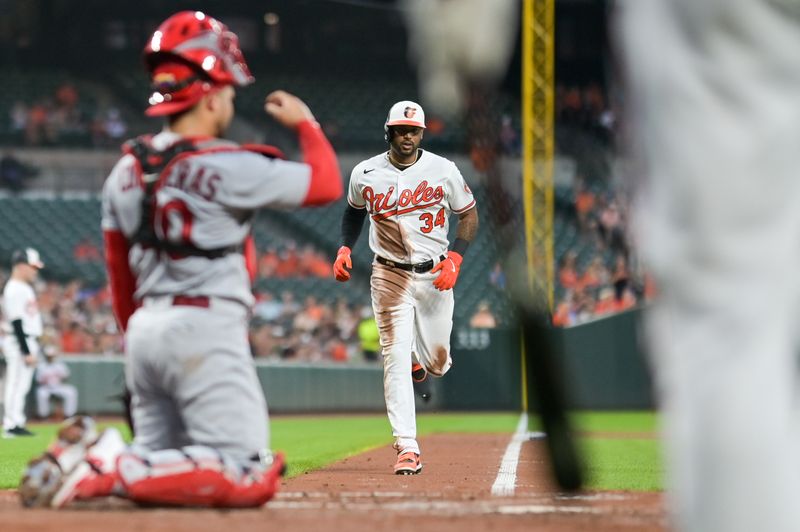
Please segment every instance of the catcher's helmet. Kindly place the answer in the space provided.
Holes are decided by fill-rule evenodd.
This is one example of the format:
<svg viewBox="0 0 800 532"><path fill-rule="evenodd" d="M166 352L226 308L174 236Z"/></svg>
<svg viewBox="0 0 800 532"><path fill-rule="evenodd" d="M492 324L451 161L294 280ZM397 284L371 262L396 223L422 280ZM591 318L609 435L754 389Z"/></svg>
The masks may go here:
<svg viewBox="0 0 800 532"><path fill-rule="evenodd" d="M421 106L415 102L406 100L395 103L390 109L384 126L385 138L387 142L390 140L389 133L389 127L399 125L409 125L425 129L425 115Z"/></svg>
<svg viewBox="0 0 800 532"><path fill-rule="evenodd" d="M44 267L44 263L42 262L38 251L33 248L17 249L12 254L11 263L12 267L18 264L27 264L36 268L40 269Z"/></svg>
<svg viewBox="0 0 800 532"><path fill-rule="evenodd" d="M215 87L227 85L246 86L254 81L238 44L238 37L219 21L199 11L182 11L171 16L160 25L148 42L144 50L144 61L153 81L153 92L149 100L150 106L145 113L150 116L171 115L187 109L195 104Z"/></svg>

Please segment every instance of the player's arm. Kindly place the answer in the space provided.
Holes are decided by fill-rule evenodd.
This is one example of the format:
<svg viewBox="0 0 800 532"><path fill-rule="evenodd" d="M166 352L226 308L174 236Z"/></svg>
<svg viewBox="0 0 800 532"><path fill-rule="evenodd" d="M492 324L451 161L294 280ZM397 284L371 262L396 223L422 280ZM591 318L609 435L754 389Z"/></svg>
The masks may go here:
<svg viewBox="0 0 800 532"><path fill-rule="evenodd" d="M129 244L125 236L119 230L104 230L105 256L105 263L110 286L113 311L120 329L124 332L127 328L128 321L136 309L134 294L136 287L136 278L131 270L128 258Z"/></svg>
<svg viewBox="0 0 800 532"><path fill-rule="evenodd" d="M24 331L22 317L25 313L25 303L27 299L26 294L21 290L16 287L8 286L5 299L7 307L5 309L6 317L11 325L13 334L17 340L22 353L27 356L31 354L30 348L27 342L27 337Z"/></svg>
<svg viewBox="0 0 800 532"><path fill-rule="evenodd" d="M255 282L257 275L257 251L255 245L254 237L251 233L245 238L243 248L243 253L245 261L245 265L247 270L251 285Z"/></svg>
<svg viewBox="0 0 800 532"><path fill-rule="evenodd" d="M12 320L11 322L13 333L17 340L21 350L22 354L27 356L31 354L31 352L26 339L27 338L23 328L22 318Z"/></svg>
<svg viewBox="0 0 800 532"><path fill-rule="evenodd" d="M433 281L433 285L440 291L451 289L455 286L464 254L477 233L479 222L475 201L472 193L457 168L453 164L451 174L448 184L448 201L452 211L458 214L459 218L457 228L457 235L452 247L448 252L446 258L434 267L430 272L434 273L439 272L438 277Z"/></svg>
<svg viewBox="0 0 800 532"><path fill-rule="evenodd" d="M107 180L103 189L101 223L104 241L104 258L111 295L113 312L121 331L125 332L129 319L136 309L134 294L136 287L136 279L130 267L129 258L130 244L121 229L116 212L112 205L113 194L118 191L118 180L114 177L122 164L122 160Z"/></svg>
<svg viewBox="0 0 800 532"><path fill-rule="evenodd" d="M456 234L456 238L452 247L452 251L457 253L463 257L468 247L475 237L479 226L479 219L477 210L474 206L459 215Z"/></svg>
<svg viewBox="0 0 800 532"><path fill-rule="evenodd" d="M352 268L351 251L355 245L360 235L367 212L365 208L356 208L349 204L346 207L342 217L341 228L341 245L337 253L337 256L333 266L333 270L336 280L343 282L349 280L350 274L347 270Z"/></svg>
<svg viewBox="0 0 800 532"><path fill-rule="evenodd" d="M479 222L477 210L474 205L470 209L460 213L457 228L457 235L452 247L448 252L446 258L434 267L431 271L433 273L439 272L438 276L432 283L438 290L443 291L451 289L455 286L463 258L469 245L474 238L477 232Z"/></svg>
<svg viewBox="0 0 800 532"><path fill-rule="evenodd" d="M350 279L350 274L347 270L352 268L351 251L359 238L367 212L366 205L360 194L358 181L360 164L352 171L348 190L347 205L343 214L341 224L341 245L338 251L333 267L333 272L337 281L343 282Z"/></svg>
<svg viewBox="0 0 800 532"><path fill-rule="evenodd" d="M265 111L285 127L296 131L305 163L311 167L311 174L307 192L302 202L303 206L324 205L340 198L343 191L342 181L337 158L333 149L310 110L302 100L284 91L275 91L266 97Z"/></svg>

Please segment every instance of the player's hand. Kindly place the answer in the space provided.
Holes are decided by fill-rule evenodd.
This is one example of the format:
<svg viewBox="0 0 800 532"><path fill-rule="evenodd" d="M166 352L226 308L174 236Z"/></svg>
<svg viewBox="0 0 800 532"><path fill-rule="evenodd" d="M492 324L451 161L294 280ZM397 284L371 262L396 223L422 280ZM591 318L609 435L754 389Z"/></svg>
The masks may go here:
<svg viewBox="0 0 800 532"><path fill-rule="evenodd" d="M271 93L265 98L265 112L282 125L290 129L294 129L302 122L309 120L314 121L314 116L306 104L300 98L282 90L278 90Z"/></svg>
<svg viewBox="0 0 800 532"><path fill-rule="evenodd" d="M37 359L36 355L30 354L23 356L24 363L28 366L35 366L37 361Z"/></svg>
<svg viewBox="0 0 800 532"><path fill-rule="evenodd" d="M453 251L449 251L446 258L434 267L430 273L440 272L438 276L433 282L434 287L441 291L445 291L451 289L455 286L463 258L459 253Z"/></svg>
<svg viewBox="0 0 800 532"><path fill-rule="evenodd" d="M350 280L350 274L347 270L352 268L351 254L351 250L348 246L343 246L338 250L336 259L333 266L333 272L337 281L344 282Z"/></svg>

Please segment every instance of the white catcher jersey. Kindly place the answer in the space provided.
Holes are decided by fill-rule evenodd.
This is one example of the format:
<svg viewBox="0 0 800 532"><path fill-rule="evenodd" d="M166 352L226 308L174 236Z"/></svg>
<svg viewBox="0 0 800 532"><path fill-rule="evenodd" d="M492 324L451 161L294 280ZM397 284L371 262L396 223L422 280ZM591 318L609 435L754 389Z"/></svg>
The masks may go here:
<svg viewBox="0 0 800 532"><path fill-rule="evenodd" d="M28 283L13 279L9 279L3 291L2 305L3 319L3 328L6 333L13 333L12 322L18 319L22 319L23 330L26 335L33 337L41 337L43 330L42 319L33 288Z"/></svg>
<svg viewBox="0 0 800 532"><path fill-rule="evenodd" d="M427 261L446 253L448 246L449 217L451 213L462 213L474 207L475 201L473 195L456 166L452 161L421 149L417 162L404 170L397 169L389 160L386 152L359 163L352 171L348 193L348 203L355 208L366 208L371 220L369 235L370 248L375 254L397 262L414 264Z"/></svg>
<svg viewBox="0 0 800 532"><path fill-rule="evenodd" d="M168 167L164 185L155 192L156 205L154 219L156 234L176 244L189 244L202 249L223 248L241 243L250 232L255 210L262 207L291 208L302 204L310 185L311 169L307 164L269 158L243 149L234 143L219 141L212 149L185 157ZM237 300L248 306L254 302L243 255L234 252L215 259L197 256L178 257L134 244L129 255L129 263L137 279L136 298L173 294L219 297ZM113 169L103 188L102 229L121 231L129 240L139 227L144 190L141 186L132 155L124 155ZM172 132L164 131L152 138L152 145L158 149L164 149L182 137Z"/></svg>

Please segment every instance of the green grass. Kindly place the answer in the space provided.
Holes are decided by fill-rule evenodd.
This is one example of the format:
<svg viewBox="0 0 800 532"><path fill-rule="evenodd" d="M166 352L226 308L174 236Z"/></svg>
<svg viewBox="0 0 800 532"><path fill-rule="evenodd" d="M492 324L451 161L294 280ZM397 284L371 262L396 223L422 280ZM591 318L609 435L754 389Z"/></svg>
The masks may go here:
<svg viewBox="0 0 800 532"><path fill-rule="evenodd" d="M588 489L638 490L661 490L663 471L657 441L651 438L614 437L613 432L629 433L654 432L656 427L655 415L648 412L580 412L572 416L575 428L584 434L578 439L586 465ZM287 451L290 465L290 477L317 469L335 461L384 445L390 445L392 438L387 416L376 414L349 416L298 416L273 418L271 426L273 448ZM517 413L494 413L490 414L422 414L418 416L418 431L421 436L438 433L511 433L515 430L519 417ZM41 453L54 438L58 425L34 425L35 437L0 440L0 488L16 488L26 461ZM122 423L101 423L100 427L117 426L127 433ZM603 432L602 436L587 434L592 432ZM532 421L531 429L536 429L536 420Z"/></svg>

